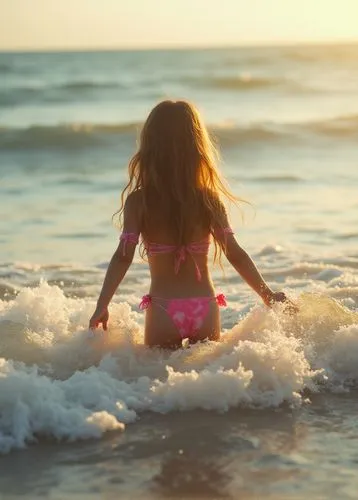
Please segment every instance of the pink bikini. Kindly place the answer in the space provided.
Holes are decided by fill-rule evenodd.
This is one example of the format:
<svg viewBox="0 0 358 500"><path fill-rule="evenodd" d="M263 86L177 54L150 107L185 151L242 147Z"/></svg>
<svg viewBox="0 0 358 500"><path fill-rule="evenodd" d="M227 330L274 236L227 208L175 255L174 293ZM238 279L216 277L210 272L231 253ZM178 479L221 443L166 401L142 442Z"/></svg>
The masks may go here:
<svg viewBox="0 0 358 500"><path fill-rule="evenodd" d="M159 297L154 297L148 294L143 297L139 306L143 311L155 302L160 307L169 315L177 329L182 339L194 337L196 332L201 328L209 311L211 301L215 299L219 306L226 306L226 299L223 293L213 297L198 297L167 299ZM198 281L201 281L201 272L196 260L195 255L208 253L210 242L209 238L183 246L168 245L155 243L145 243L148 256L170 253L175 253L174 268L175 274L178 274L181 264L185 261L188 255L193 261ZM119 240L124 242L123 249L123 255L125 255L127 242L137 245L139 240L139 235L135 233L123 232ZM233 234L232 228L226 228L221 231L226 234Z"/></svg>

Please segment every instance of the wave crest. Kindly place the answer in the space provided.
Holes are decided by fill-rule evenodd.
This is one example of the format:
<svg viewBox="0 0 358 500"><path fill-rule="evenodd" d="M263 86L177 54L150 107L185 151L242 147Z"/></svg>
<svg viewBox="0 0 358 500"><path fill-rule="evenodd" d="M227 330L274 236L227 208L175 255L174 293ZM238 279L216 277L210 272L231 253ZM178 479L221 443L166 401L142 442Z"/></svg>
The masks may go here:
<svg viewBox="0 0 358 500"><path fill-rule="evenodd" d="M31 126L23 129L9 128L4 127L0 128L0 150L19 150L38 149L43 148L47 149L68 148L76 149L89 148L104 145L108 145L111 140L118 140L118 137L125 136L133 136L141 125L137 123L109 124L78 123L59 125L49 126Z"/></svg>
<svg viewBox="0 0 358 500"><path fill-rule="evenodd" d="M119 140L134 140L142 125L141 121L130 123L108 124L82 123L74 123L50 126L31 126L23 129L0 127L0 150L60 149L65 148L79 149L106 146L117 145ZM242 125L230 124L215 124L210 128L223 146L230 146L279 141L299 141L304 140L305 136L314 135L329 138L333 137L349 139L358 137L358 114L333 118L323 121L314 121L303 123L280 124L272 123L262 123Z"/></svg>
<svg viewBox="0 0 358 500"><path fill-rule="evenodd" d="M62 290L43 281L38 288L23 288L13 301L0 303L1 316L0 329L1 354L0 373L0 453L23 447L37 436L45 435L70 440L101 436L106 431L120 429L146 411L163 413L200 409L224 412L233 407L247 407L259 409L277 407L286 402L292 405L301 405L308 391L346 389L358 383L357 359L358 353L358 313L349 310L328 296L304 294L298 298L299 312L293 317L286 314L278 305L273 312L257 306L231 330L223 334L222 342L201 344L173 353L155 349L149 350L142 345L142 330L128 304L111 304L111 327L105 337L98 331L91 338L87 329L88 318L94 306L94 300L66 298Z"/></svg>
<svg viewBox="0 0 358 500"><path fill-rule="evenodd" d="M249 73L244 73L240 75L216 77L212 77L205 79L202 78L189 80L194 86L200 85L219 90L223 90L240 91L245 92L259 90L279 89L281 91L289 91L297 93L308 92L313 92L313 90L292 80L284 78L279 78L260 76L255 76Z"/></svg>
<svg viewBox="0 0 358 500"><path fill-rule="evenodd" d="M242 90L250 90L273 87L280 85L283 81L279 79L260 77L255 77L248 74L244 74L237 77L229 77L213 78L208 80L207 83L210 86L223 89Z"/></svg>

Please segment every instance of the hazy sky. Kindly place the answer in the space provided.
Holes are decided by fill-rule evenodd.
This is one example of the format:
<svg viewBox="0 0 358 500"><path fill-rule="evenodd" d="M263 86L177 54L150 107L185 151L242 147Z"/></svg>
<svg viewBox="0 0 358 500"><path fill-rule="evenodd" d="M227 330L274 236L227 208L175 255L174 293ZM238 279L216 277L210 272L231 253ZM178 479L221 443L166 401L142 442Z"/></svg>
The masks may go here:
<svg viewBox="0 0 358 500"><path fill-rule="evenodd" d="M80 48L134 47L220 45L262 42L272 43L276 42L358 40L358 0L0 0L0 50L17 49Z"/></svg>

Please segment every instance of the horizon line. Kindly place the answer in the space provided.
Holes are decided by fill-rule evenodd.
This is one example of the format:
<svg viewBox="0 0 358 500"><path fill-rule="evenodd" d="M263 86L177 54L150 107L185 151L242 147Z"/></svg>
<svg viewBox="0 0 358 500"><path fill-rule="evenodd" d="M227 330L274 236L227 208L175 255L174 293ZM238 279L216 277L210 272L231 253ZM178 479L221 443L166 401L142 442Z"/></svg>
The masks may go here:
<svg viewBox="0 0 358 500"><path fill-rule="evenodd" d="M41 53L90 52L143 51L200 50L242 48L276 48L285 47L308 46L321 46L354 45L358 45L358 39L337 39L335 40L303 40L289 41L285 40L273 41L241 42L236 43L208 44L194 44L180 45L176 44L144 46L140 45L124 46L86 47L87 46L80 47L76 46L70 47L35 47L27 48L23 47L5 48L0 48L0 53Z"/></svg>

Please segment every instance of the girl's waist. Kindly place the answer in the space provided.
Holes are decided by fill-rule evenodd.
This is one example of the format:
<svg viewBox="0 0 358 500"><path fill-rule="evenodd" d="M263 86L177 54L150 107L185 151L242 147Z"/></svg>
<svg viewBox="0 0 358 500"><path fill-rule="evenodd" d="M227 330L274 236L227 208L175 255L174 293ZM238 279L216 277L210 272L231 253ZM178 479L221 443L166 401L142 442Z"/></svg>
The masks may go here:
<svg viewBox="0 0 358 500"><path fill-rule="evenodd" d="M163 282L158 282L153 279L148 293L154 297L171 298L177 298L206 297L215 296L215 289L211 280L204 280L200 282L195 281L195 282L178 283L176 278L174 280Z"/></svg>

